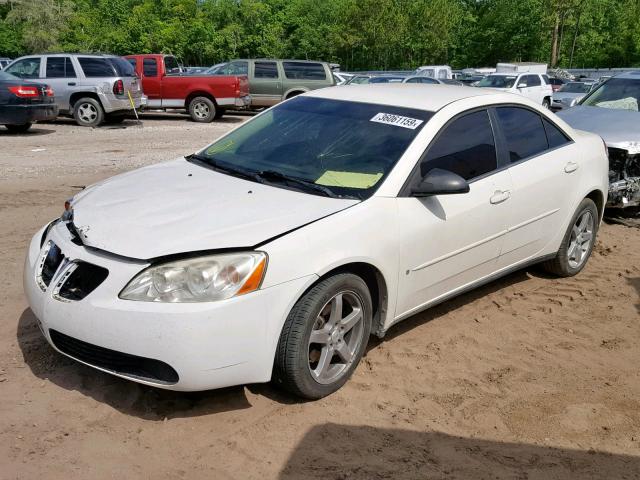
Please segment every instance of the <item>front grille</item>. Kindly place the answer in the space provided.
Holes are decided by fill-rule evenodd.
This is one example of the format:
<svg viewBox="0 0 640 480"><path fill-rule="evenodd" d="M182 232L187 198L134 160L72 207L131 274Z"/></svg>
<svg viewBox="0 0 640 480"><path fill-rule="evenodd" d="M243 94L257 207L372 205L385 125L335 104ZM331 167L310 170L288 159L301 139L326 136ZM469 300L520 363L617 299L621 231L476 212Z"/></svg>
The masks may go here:
<svg viewBox="0 0 640 480"><path fill-rule="evenodd" d="M38 262L36 276L36 281L42 290L46 291L55 277L55 283L52 288L52 295L56 300L78 301L83 299L97 288L108 276L108 270L102 267L78 260L69 260L54 242L50 240L43 246Z"/></svg>
<svg viewBox="0 0 640 480"><path fill-rule="evenodd" d="M64 256L58 246L51 241L42 266L41 276L42 282L47 286L48 286L63 260Z"/></svg>
<svg viewBox="0 0 640 480"><path fill-rule="evenodd" d="M91 344L74 338L50 328L49 333L52 341L56 348L69 356L93 366L115 373L138 379L145 380L156 383L171 385L177 383L179 379L177 372L169 365L161 361L120 352Z"/></svg>
<svg viewBox="0 0 640 480"><path fill-rule="evenodd" d="M77 266L61 286L57 294L58 296L68 300L78 301L83 299L103 282L108 277L108 269L84 262L77 262Z"/></svg>

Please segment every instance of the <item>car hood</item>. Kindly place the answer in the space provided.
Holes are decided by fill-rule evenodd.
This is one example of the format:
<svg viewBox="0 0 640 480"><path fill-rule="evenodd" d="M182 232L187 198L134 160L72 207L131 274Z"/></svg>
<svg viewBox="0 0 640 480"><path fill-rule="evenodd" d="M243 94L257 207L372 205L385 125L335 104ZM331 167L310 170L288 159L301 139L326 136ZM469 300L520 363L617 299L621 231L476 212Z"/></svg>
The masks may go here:
<svg viewBox="0 0 640 480"><path fill-rule="evenodd" d="M172 254L215 249L252 247L260 243L358 203L358 200L329 198L256 183L217 172L180 159L135 170L112 178L87 188L73 198L74 224L85 245L123 256L138 259L149 259Z"/></svg>
<svg viewBox="0 0 640 480"><path fill-rule="evenodd" d="M640 153L640 113L634 111L596 107L578 105L565 111L558 112L558 116L574 128L595 133L601 136L609 147L625 149L632 153Z"/></svg>

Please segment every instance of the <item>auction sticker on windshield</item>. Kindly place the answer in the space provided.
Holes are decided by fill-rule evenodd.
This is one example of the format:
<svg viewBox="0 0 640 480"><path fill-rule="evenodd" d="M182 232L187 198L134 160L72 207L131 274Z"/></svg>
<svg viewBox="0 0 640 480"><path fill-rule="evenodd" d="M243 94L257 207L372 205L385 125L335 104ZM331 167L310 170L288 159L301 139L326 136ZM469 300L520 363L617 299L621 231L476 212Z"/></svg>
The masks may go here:
<svg viewBox="0 0 640 480"><path fill-rule="evenodd" d="M380 123L397 126L410 129L415 129L423 123L423 120L402 116L393 114L385 113L378 113L369 121Z"/></svg>

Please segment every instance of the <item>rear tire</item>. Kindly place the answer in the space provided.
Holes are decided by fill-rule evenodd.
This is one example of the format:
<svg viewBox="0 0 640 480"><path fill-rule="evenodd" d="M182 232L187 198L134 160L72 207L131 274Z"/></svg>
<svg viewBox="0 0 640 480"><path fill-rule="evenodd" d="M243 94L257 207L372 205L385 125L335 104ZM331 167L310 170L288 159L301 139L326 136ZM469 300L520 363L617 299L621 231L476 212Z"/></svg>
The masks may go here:
<svg viewBox="0 0 640 480"><path fill-rule="evenodd" d="M189 102L188 111L193 121L201 123L209 123L213 121L217 114L215 105L213 101L207 97L199 96L194 98Z"/></svg>
<svg viewBox="0 0 640 480"><path fill-rule="evenodd" d="M273 379L274 383L293 394L308 399L318 399L337 391L349 379L365 352L371 330L372 318L372 302L370 293L366 284L360 277L349 273L341 273L323 280L308 291L295 305L288 316L281 333L275 357Z"/></svg>
<svg viewBox="0 0 640 480"><path fill-rule="evenodd" d="M542 263L542 268L550 273L562 277L574 276L582 270L586 264L595 244L596 237L599 223L599 217L597 208L595 204L591 199L585 198L580 204L573 217L566 232L556 256L552 259Z"/></svg>
<svg viewBox="0 0 640 480"><path fill-rule="evenodd" d="M103 123L105 114L101 104L96 99L89 97L84 97L76 101L73 108L73 116L77 124L84 127L96 127Z"/></svg>
<svg viewBox="0 0 640 480"><path fill-rule="evenodd" d="M15 125L5 125L9 132L16 133L24 133L28 131L31 128L32 124L30 123L25 123L27 124Z"/></svg>

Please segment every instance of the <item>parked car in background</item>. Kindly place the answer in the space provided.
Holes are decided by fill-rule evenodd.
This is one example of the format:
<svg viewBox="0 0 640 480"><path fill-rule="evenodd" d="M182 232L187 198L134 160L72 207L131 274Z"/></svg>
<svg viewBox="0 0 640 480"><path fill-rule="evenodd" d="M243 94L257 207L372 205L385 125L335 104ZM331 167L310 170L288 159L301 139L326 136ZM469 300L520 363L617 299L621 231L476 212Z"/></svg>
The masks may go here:
<svg viewBox="0 0 640 480"><path fill-rule="evenodd" d="M141 84L130 64L121 57L110 55L84 54L45 54L22 57L15 60L4 70L8 73L24 79L43 81L52 87L55 93L55 100L60 114L72 116L79 126L95 127L106 121L115 123L123 120L125 116L133 111L133 107L138 108L145 105L146 99L143 94Z"/></svg>
<svg viewBox="0 0 640 480"><path fill-rule="evenodd" d="M10 64L12 60L10 58L4 57L0 57L0 70L3 70L6 66Z"/></svg>
<svg viewBox="0 0 640 480"><path fill-rule="evenodd" d="M37 230L28 247L22 278L27 300L43 336L58 352L99 370L148 385L181 391L200 390L269 381L302 398L317 399L333 393L348 381L366 351L371 333L382 338L391 326L446 299L540 261L551 274L566 277L578 274L588 262L600 224L607 187L607 150L597 135L575 131L548 111L524 98L495 91L437 85L383 85L314 90L263 112L195 154L128 172L84 189L66 204L65 217Z"/></svg>
<svg viewBox="0 0 640 480"><path fill-rule="evenodd" d="M329 64L325 62L300 60L260 59L237 59L222 65L211 74L224 75L243 75L248 76L252 107L266 107L274 105L284 100L308 91L335 85L336 81Z"/></svg>
<svg viewBox="0 0 640 480"><path fill-rule="evenodd" d="M5 72L0 72L0 125L4 125L10 132L25 132L31 128L33 122L37 121L54 120L59 112L54 99L54 93L49 85L26 81Z"/></svg>
<svg viewBox="0 0 640 480"><path fill-rule="evenodd" d="M551 107L552 111L557 111L575 106L584 96L598 85L594 82L567 82L558 91L553 93Z"/></svg>
<svg viewBox="0 0 640 480"><path fill-rule="evenodd" d="M549 84L551 85L553 92L555 92L561 89L561 87L567 83L567 81L563 79L555 77L548 77L549 79Z"/></svg>
<svg viewBox="0 0 640 480"><path fill-rule="evenodd" d="M464 85L461 81L452 79L437 79L429 77L421 76L411 76L403 79L402 83L410 83L433 84L441 84L462 86Z"/></svg>
<svg viewBox="0 0 640 480"><path fill-rule="evenodd" d="M478 74L470 75L463 74L462 76L457 79L459 81L465 85L470 86L476 86L478 82L480 82L484 77L485 79L485 75Z"/></svg>
<svg viewBox="0 0 640 480"><path fill-rule="evenodd" d="M142 79L143 88L148 98L148 108L160 110L173 109L186 109L193 121L206 123L222 117L227 108L247 108L250 104L249 89L246 75L226 75L222 76L200 75L186 75L182 73L176 58L170 55L156 54L139 54L124 57L130 62L138 76Z"/></svg>
<svg viewBox="0 0 640 480"><path fill-rule="evenodd" d="M334 71L333 73L336 83L336 85L342 85L348 82L354 75L349 73L339 72Z"/></svg>
<svg viewBox="0 0 640 480"><path fill-rule="evenodd" d="M545 79L546 75L542 74L495 73L487 76L478 82L477 87L484 88L491 88L524 96L537 103L542 105L546 108L550 108L552 95L552 89Z"/></svg>
<svg viewBox="0 0 640 480"><path fill-rule="evenodd" d="M210 67L204 66L191 66L189 67L182 67L183 71L184 74L191 75L200 75L205 73Z"/></svg>
<svg viewBox="0 0 640 480"><path fill-rule="evenodd" d="M421 66L416 69L413 75L416 76L424 76L432 78L443 79L449 79L453 78L452 70L450 66L446 65L430 65L428 66Z"/></svg>
<svg viewBox="0 0 640 480"><path fill-rule="evenodd" d="M406 77L402 75L386 74L355 74L350 80L346 82L346 85L355 85L383 83L401 83Z"/></svg>
<svg viewBox="0 0 640 480"><path fill-rule="evenodd" d="M640 205L640 71L617 75L600 84L582 99L578 105L558 113L562 119L575 128L595 133L601 136L607 144L609 155L609 179L608 206L621 208Z"/></svg>

